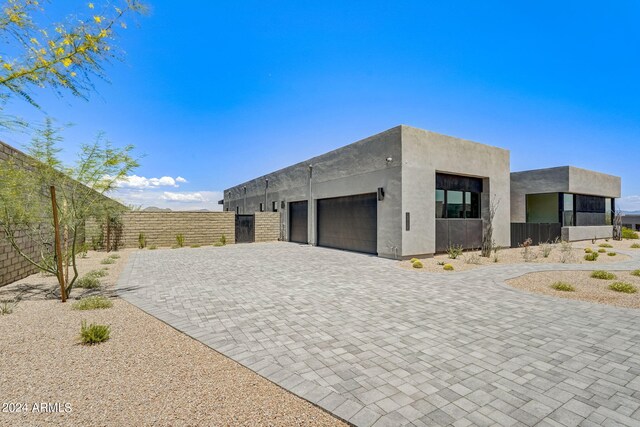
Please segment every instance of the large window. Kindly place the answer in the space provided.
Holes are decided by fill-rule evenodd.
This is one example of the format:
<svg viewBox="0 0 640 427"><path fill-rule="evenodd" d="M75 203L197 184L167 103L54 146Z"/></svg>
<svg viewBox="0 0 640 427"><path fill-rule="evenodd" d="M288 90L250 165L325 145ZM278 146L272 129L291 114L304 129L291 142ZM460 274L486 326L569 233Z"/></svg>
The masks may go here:
<svg viewBox="0 0 640 427"><path fill-rule="evenodd" d="M562 217L564 226L589 226L612 225L613 210L615 210L614 199L598 196L575 194L565 193L563 196L563 202Z"/></svg>
<svg viewBox="0 0 640 427"><path fill-rule="evenodd" d="M436 190L436 218L461 219L477 219L481 217L480 204L480 193L449 190Z"/></svg>

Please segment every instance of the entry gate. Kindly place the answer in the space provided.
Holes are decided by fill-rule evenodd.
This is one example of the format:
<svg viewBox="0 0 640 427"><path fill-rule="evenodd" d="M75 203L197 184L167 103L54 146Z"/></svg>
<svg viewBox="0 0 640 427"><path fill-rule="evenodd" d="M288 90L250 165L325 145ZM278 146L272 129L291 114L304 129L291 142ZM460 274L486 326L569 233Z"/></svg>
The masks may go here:
<svg viewBox="0 0 640 427"><path fill-rule="evenodd" d="M235 239L236 243L250 243L255 241L255 215L236 215L235 220Z"/></svg>

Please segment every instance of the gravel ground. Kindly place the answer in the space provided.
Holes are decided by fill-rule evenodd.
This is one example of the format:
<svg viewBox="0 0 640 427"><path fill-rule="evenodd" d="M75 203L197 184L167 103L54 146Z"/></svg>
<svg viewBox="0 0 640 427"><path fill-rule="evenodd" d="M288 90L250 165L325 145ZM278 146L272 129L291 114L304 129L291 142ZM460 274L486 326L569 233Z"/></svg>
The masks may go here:
<svg viewBox="0 0 640 427"><path fill-rule="evenodd" d="M617 278L613 280L594 279L590 277L591 271L559 271L530 273L507 282L507 284L521 290L564 298L579 300L630 308L640 308L640 292L633 294L627 294L613 291L607 288L612 283L616 281L622 281L630 283L640 289L640 277L631 275L630 272L607 270L615 274ZM569 283L575 288L575 292L558 291L549 287L554 283L560 281Z"/></svg>
<svg viewBox="0 0 640 427"><path fill-rule="evenodd" d="M465 271L488 265L497 265L494 261L494 254L489 258L479 257L480 251L470 251L464 253L456 259L450 259L447 254L439 254L430 258L419 258L425 267L421 269L414 269L410 261L403 261L399 263L399 267L417 271L428 272L447 273L439 263L445 263L453 265L455 271ZM605 253L600 253L598 259L592 262L584 260L584 249L588 247L595 251L601 249L598 244L611 244L614 248L603 248L608 252L615 252L620 249L640 252L640 249L630 249L631 245L640 241L608 241L600 240L593 244L589 241L573 243L571 252L572 256L571 264L591 264L597 267L605 264L609 264L630 259L627 255L618 253L614 256L609 256ZM551 244L552 249L550 254L547 258L543 257L540 246L532 246L529 251L536 256L530 263L560 263L562 255L559 244ZM523 251L520 247L498 250L498 265L507 264L524 263Z"/></svg>
<svg viewBox="0 0 640 427"><path fill-rule="evenodd" d="M20 413L0 413L0 425L21 426L77 425L88 426L122 426L287 425L335 426L344 424L322 410L284 390L247 369L120 299L114 298L114 306L108 310L74 311L69 304L46 298L56 278L34 275L8 287L2 288L2 300L21 292L23 299L11 315L0 316L0 389L1 403L26 403L29 411ZM77 343L81 320L111 325L111 340L98 345L84 346ZM72 411L67 413L34 413L32 404L40 402L68 404ZM109 268L110 274L104 281L107 293L125 262L129 251L120 251L121 259ZM104 267L98 262L107 256L102 253L93 253L80 263L83 271Z"/></svg>

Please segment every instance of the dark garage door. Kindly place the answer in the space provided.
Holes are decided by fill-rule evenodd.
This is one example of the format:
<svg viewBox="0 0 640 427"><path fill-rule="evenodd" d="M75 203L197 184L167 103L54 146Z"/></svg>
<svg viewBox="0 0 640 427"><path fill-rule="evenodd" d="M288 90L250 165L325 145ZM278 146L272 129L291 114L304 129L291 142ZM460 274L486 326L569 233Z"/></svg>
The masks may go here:
<svg viewBox="0 0 640 427"><path fill-rule="evenodd" d="M377 254L377 194L368 194L317 200L317 219L318 245L327 247Z"/></svg>
<svg viewBox="0 0 640 427"><path fill-rule="evenodd" d="M297 202L289 202L289 241L300 243L308 244L307 222L308 214L308 201L301 201Z"/></svg>

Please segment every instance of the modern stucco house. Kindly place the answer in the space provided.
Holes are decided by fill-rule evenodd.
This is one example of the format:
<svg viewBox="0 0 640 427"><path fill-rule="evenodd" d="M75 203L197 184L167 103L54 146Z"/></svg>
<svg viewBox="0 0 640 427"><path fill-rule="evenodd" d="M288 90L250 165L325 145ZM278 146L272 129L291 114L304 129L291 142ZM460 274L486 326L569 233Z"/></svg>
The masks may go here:
<svg viewBox="0 0 640 427"><path fill-rule="evenodd" d="M507 247L511 245L510 232L511 222L528 220L520 207L525 205L529 194L564 193L592 194L600 184L592 181L589 193L580 179L551 174L550 179L566 179L547 188L520 186L517 192L512 191L512 179L518 180L518 174L510 174L510 154L508 150L402 125L349 145L238 185L224 191L224 210L237 212L239 218L249 219L254 212L267 210L280 212L282 240L370 253L389 258L402 258L443 252L451 243L469 248L479 248L492 205L495 211L493 238L498 246ZM611 177L603 189L595 192L610 198L620 196L620 178ZM570 238L580 233L568 233ZM514 216L514 206L519 212Z"/></svg>

